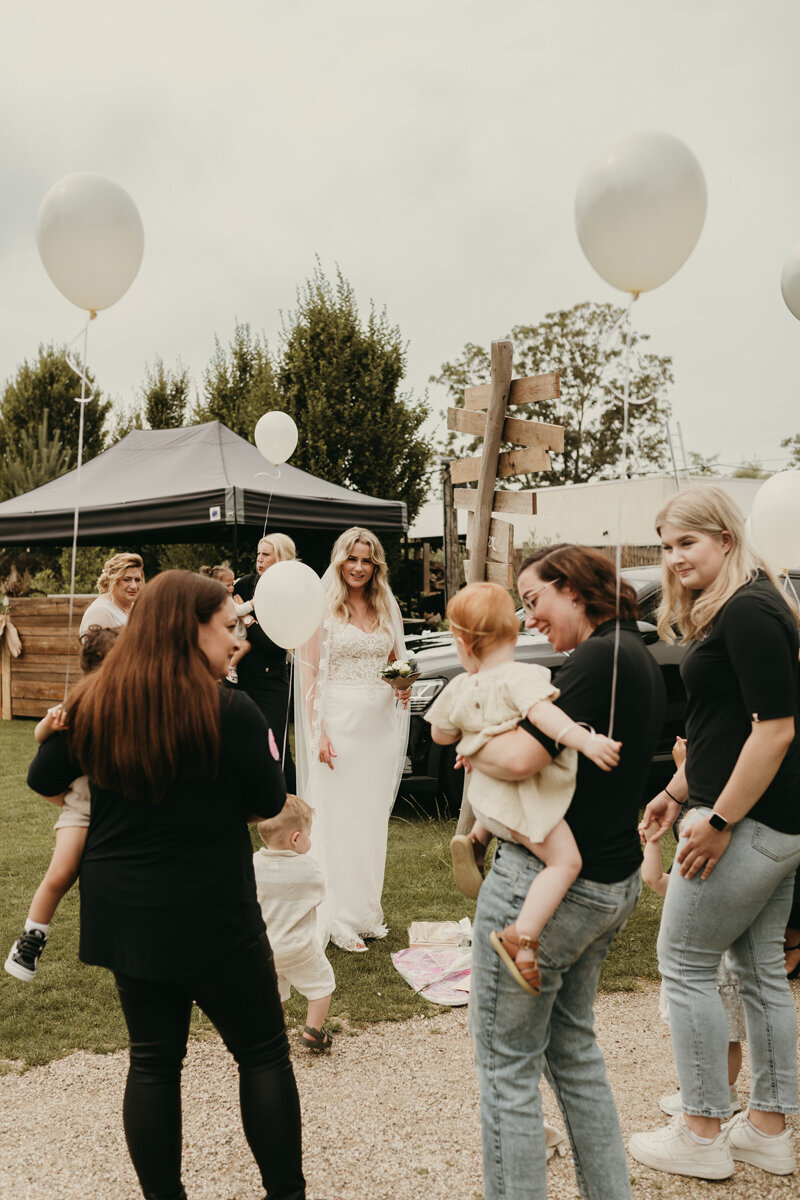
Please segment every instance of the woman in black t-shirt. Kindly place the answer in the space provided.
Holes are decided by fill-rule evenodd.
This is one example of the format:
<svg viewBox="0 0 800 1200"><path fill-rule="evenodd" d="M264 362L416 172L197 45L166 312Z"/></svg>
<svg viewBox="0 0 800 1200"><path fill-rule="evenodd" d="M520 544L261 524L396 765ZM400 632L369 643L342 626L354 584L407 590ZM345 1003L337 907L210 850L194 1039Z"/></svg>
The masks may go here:
<svg viewBox="0 0 800 1200"><path fill-rule="evenodd" d="M220 582L183 571L167 571L145 586L124 632L100 669L81 684L68 702L68 731L44 742L30 768L28 782L40 795L55 796L81 773L89 776L93 806L80 877L80 959L112 969L130 1037L130 1064L123 1109L126 1140L144 1195L152 1200L185 1200L181 1179L181 1074L193 1001L210 1017L239 1066L243 1126L270 1200L303 1200L305 1192L301 1161L300 1111L273 962L256 896L247 820L275 816L284 805L285 789L274 739L251 699L218 685L236 645L234 604Z"/></svg>
<svg viewBox="0 0 800 1200"><path fill-rule="evenodd" d="M658 631L672 641L676 624L689 646L681 670L687 690L687 759L665 790L648 805L641 827L657 819L661 836L684 801L701 812L680 844L664 907L658 946L685 1118L667 1130L635 1135L629 1146L634 1157L654 1168L704 1178L725 1178L733 1172L735 1161L744 1161L776 1174L791 1173L796 1163L784 1114L798 1112L796 1015L783 964L783 938L792 899L794 874L800 860L800 769L798 635L796 615L746 541L742 515L723 489L709 485L677 493L655 520L663 544L664 588ZM751 1105L720 1133L721 1120L731 1115L727 1067L727 1025L715 978L720 958L730 947L746 1017L751 1066Z"/></svg>
<svg viewBox="0 0 800 1200"><path fill-rule="evenodd" d="M517 580L527 627L544 632L555 650L572 652L554 677L561 694L556 702L572 720L584 722L622 742L620 765L608 774L581 757L574 796L566 815L584 864L538 942L543 993L532 1000L517 986L490 947L490 931L507 926L517 914L531 882L544 864L520 844L502 841L479 896L475 921L470 996L470 1026L480 1087L485 1200L536 1200L546 1195L546 1150L539 1083L545 1071L564 1113L581 1193L595 1200L626 1200L632 1196L627 1158L603 1057L594 1034L593 1008L600 972L615 935L623 927L639 896L641 854L636 828L640 802L663 719L666 699L662 675L636 627L636 599L630 584L620 583L618 623L617 580L613 564L597 551L559 544L544 549L524 563ZM475 757L483 773L515 780L541 772L560 749L525 720L518 728L493 738ZM613 725L611 709L615 669L617 680Z"/></svg>

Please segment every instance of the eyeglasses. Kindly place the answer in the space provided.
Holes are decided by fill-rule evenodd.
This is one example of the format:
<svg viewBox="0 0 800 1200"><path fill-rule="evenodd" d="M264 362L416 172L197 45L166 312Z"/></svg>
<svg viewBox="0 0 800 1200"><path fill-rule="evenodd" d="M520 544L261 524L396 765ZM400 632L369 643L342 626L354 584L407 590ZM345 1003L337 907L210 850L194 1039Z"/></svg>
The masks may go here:
<svg viewBox="0 0 800 1200"><path fill-rule="evenodd" d="M530 615L535 615L537 598L547 588L557 581L552 579L534 591L522 598L523 608L526 613Z"/></svg>

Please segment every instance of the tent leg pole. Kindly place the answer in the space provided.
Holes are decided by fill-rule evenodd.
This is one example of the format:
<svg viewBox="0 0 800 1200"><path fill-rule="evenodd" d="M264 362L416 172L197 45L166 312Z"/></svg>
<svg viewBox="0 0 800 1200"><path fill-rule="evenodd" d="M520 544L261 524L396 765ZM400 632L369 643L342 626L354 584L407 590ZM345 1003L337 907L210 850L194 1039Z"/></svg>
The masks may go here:
<svg viewBox="0 0 800 1200"><path fill-rule="evenodd" d="M408 533L404 531L404 564L405 586L406 610L407 614L411 614L411 578L409 554L409 544Z"/></svg>
<svg viewBox="0 0 800 1200"><path fill-rule="evenodd" d="M233 547L232 554L233 564L232 562L234 577L238 579L238 525L234 519L233 530Z"/></svg>

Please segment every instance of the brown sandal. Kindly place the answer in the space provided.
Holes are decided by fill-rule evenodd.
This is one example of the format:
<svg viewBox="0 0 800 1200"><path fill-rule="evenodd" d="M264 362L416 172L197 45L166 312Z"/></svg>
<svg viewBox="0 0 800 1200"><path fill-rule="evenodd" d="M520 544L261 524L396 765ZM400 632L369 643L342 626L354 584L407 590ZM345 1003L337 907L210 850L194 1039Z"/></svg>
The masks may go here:
<svg viewBox="0 0 800 1200"><path fill-rule="evenodd" d="M484 877L478 862L476 854L476 844L470 836L457 834L451 840L450 845L454 874L454 880L458 889L469 898L477 899ZM481 855L485 848L480 846Z"/></svg>
<svg viewBox="0 0 800 1200"><path fill-rule="evenodd" d="M541 975L538 960L539 941L516 933L512 926L503 931L493 931L490 936L491 944L509 972L522 989L532 996L541 995ZM518 964L515 959L520 948L531 949L535 956L533 960Z"/></svg>
<svg viewBox="0 0 800 1200"><path fill-rule="evenodd" d="M332 1045L332 1037L329 1031L323 1026L320 1030L306 1025L303 1030L299 1035L299 1039L308 1050L314 1053L323 1053L329 1050ZM306 1034L310 1035L309 1037L303 1036Z"/></svg>

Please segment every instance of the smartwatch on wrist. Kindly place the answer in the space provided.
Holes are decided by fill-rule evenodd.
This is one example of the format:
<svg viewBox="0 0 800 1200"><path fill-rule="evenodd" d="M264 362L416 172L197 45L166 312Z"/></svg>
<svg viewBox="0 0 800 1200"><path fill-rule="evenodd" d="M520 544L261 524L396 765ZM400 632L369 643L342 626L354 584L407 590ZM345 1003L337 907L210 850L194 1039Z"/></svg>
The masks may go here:
<svg viewBox="0 0 800 1200"><path fill-rule="evenodd" d="M729 823L725 818L715 811L712 811L708 819L711 826L716 830L722 832L726 831L729 827Z"/></svg>

